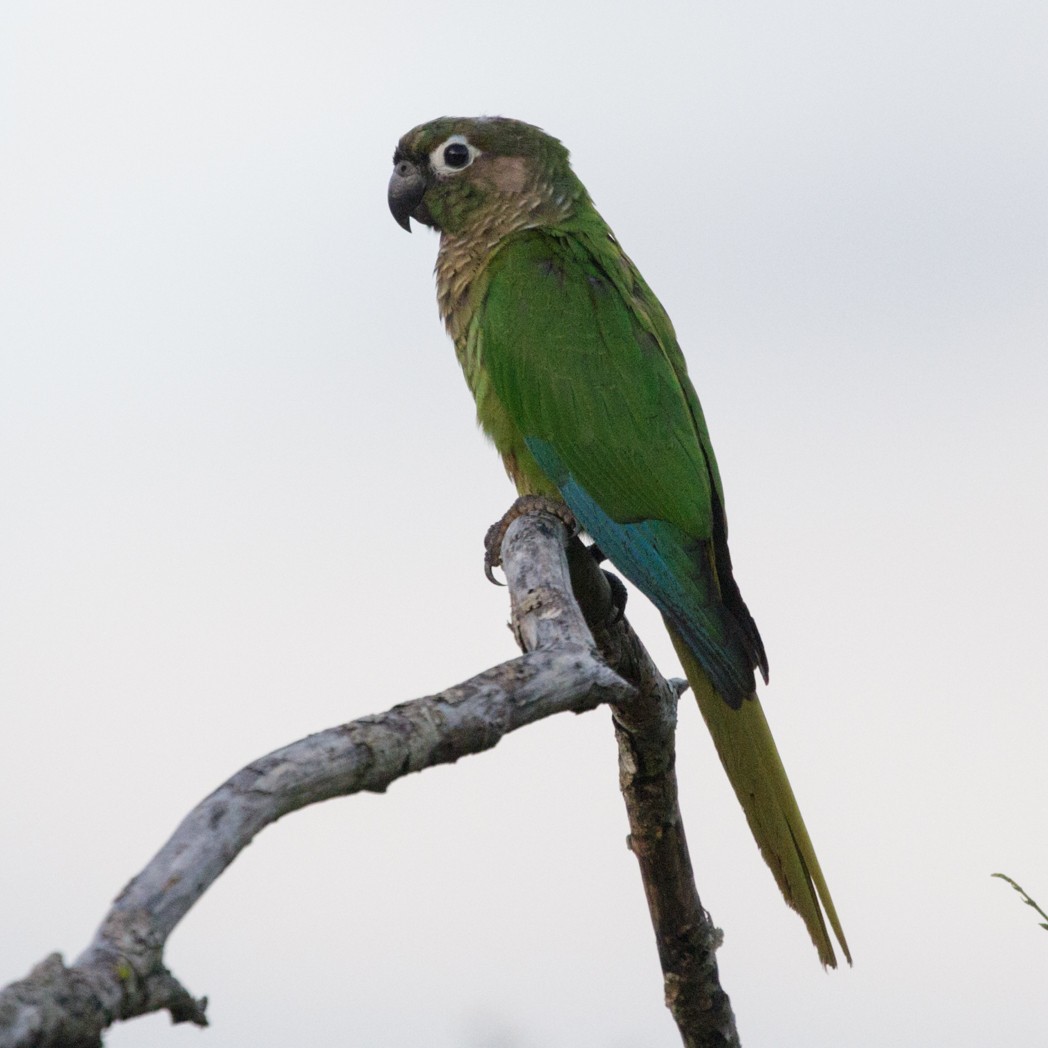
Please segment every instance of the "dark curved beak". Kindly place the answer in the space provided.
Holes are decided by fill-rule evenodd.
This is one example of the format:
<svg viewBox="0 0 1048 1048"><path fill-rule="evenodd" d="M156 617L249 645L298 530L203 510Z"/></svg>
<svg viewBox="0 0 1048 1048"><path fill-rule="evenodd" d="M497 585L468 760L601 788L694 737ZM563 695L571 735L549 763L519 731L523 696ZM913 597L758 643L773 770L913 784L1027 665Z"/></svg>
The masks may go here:
<svg viewBox="0 0 1048 1048"><path fill-rule="evenodd" d="M400 160L395 164L388 188L388 203L391 212L398 224L411 233L410 218L422 201L426 188L425 179L416 165L407 160Z"/></svg>

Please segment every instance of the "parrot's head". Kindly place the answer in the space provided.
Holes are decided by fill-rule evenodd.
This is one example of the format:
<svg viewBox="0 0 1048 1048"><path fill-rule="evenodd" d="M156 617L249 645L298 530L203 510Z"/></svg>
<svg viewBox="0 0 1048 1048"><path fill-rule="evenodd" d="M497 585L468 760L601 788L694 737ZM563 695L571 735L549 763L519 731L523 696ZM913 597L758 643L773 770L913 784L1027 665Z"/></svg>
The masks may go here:
<svg viewBox="0 0 1048 1048"><path fill-rule="evenodd" d="M416 127L403 136L396 147L388 193L389 208L399 224L410 232L411 217L445 234L460 235L494 224L508 228L551 224L566 219L586 196L585 190L571 170L565 146L533 125L501 117L458 118L442 117Z"/></svg>

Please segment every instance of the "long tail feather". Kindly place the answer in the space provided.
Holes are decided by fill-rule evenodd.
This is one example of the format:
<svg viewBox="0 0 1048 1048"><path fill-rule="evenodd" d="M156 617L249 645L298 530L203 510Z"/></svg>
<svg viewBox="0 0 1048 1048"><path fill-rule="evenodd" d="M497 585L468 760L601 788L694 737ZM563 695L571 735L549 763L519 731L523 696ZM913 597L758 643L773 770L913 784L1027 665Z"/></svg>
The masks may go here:
<svg viewBox="0 0 1048 1048"><path fill-rule="evenodd" d="M849 965L851 957L830 893L757 695L748 696L739 709L732 709L713 689L708 678L678 633L667 624L669 632L727 775L742 806L753 835L787 902L803 918L823 966L837 967L833 943L827 928L827 920Z"/></svg>

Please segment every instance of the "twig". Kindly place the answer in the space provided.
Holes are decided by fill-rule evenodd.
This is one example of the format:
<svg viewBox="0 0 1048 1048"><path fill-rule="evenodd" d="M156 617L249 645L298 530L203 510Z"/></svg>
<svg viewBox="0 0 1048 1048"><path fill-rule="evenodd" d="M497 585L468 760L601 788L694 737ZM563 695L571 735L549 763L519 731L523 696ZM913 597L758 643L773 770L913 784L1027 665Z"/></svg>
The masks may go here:
<svg viewBox="0 0 1048 1048"><path fill-rule="evenodd" d="M1038 923L1041 928L1048 930L1048 914L1040 907L1036 901L1032 899L1020 885L1010 877L1002 873L993 873L992 877L999 878L1008 883L1021 897L1024 903L1034 909L1045 921Z"/></svg>

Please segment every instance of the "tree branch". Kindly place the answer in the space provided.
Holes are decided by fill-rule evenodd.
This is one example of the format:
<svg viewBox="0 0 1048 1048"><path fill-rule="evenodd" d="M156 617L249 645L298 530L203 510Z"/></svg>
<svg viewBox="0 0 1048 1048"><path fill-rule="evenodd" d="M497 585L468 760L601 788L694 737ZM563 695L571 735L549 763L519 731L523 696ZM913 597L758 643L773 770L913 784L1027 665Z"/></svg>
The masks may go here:
<svg viewBox="0 0 1048 1048"><path fill-rule="evenodd" d="M565 557L563 525L553 517L521 516L507 531L502 553L511 595L513 629L526 653L449 689L302 739L246 766L190 812L167 843L118 896L91 943L70 968L54 953L0 993L0 1048L97 1048L103 1031L115 1021L167 1008L174 1021L206 1025L206 999L195 1000L163 965L163 948L173 928L255 835L283 815L316 802L364 790L381 792L398 777L493 747L508 732L558 712L583 712L605 702L615 704L621 775L631 823L631 845L640 862L666 978L667 1000L688 1045L728 1045L733 1040L690 1039L683 1023L716 1012L721 998L713 955L717 937L695 894L681 826L672 767L676 692L659 675L625 622L608 626L611 602L603 575L575 539ZM602 660L570 587L574 580L607 663Z"/></svg>
<svg viewBox="0 0 1048 1048"><path fill-rule="evenodd" d="M688 682L664 680L637 635L614 607L606 578L586 549L576 542L569 550L575 592L579 596L599 648L608 665L636 687L636 693L612 705L619 756L620 783L630 826L629 845L638 861L663 971L666 1003L676 1021L686 1048L736 1048L740 1043L728 995L721 988L715 954L723 936L698 898L680 810L675 772L675 735L678 698Z"/></svg>

